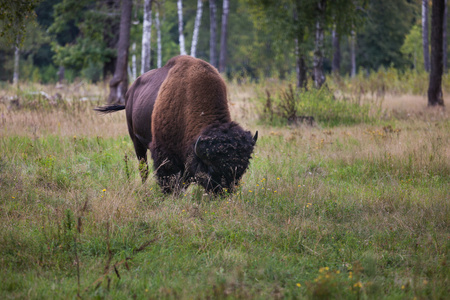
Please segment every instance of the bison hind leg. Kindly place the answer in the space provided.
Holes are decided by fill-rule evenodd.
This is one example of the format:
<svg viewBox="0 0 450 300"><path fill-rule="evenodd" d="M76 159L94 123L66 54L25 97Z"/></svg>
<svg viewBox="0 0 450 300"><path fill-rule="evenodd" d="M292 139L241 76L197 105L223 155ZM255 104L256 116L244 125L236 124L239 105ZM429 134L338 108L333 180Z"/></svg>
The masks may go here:
<svg viewBox="0 0 450 300"><path fill-rule="evenodd" d="M149 171L148 166L147 160L143 158L141 158L139 162L139 170L142 181L143 184L146 180L147 180Z"/></svg>

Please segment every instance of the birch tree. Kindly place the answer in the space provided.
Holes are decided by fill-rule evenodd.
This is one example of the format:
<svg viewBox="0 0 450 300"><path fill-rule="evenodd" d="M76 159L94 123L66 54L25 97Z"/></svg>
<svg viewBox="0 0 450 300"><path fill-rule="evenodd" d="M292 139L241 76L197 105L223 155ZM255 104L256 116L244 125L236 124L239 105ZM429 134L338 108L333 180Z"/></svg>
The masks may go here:
<svg viewBox="0 0 450 300"><path fill-rule="evenodd" d="M141 65L141 74L142 74L150 70L151 66L150 67L151 57L151 37L152 15L152 0L144 0L144 8L143 27L142 42Z"/></svg>
<svg viewBox="0 0 450 300"><path fill-rule="evenodd" d="M125 97L124 97L128 87L128 79L127 72L128 58L128 54L130 39L131 16L132 6L132 0L122 0L120 25L118 46L117 57L117 62L115 70L114 75L110 82L110 93L107 102L110 104L116 104L114 103L125 104Z"/></svg>
<svg viewBox="0 0 450 300"><path fill-rule="evenodd" d="M180 52L181 55L185 55L187 54L185 48L185 40L183 30L183 11L182 0L177 0L178 21L179 36Z"/></svg>
<svg viewBox="0 0 450 300"><path fill-rule="evenodd" d="M341 57L340 50L340 39L339 34L336 29L335 27L332 32L332 42L333 52L332 69L332 73L336 74L337 76L340 72L340 61Z"/></svg>
<svg viewBox="0 0 450 300"><path fill-rule="evenodd" d="M430 64L429 45L428 38L429 34L428 25L428 1L430 0L422 0L422 37L423 47L424 65L425 71L428 72L430 71Z"/></svg>
<svg viewBox="0 0 450 300"><path fill-rule="evenodd" d="M136 49L136 42L133 42L132 47L132 59L131 76L133 82L137 77L137 66Z"/></svg>
<svg viewBox="0 0 450 300"><path fill-rule="evenodd" d="M161 27L159 15L159 7L158 10L156 13L156 20L157 40L157 68L161 68L162 66L162 53L161 34Z"/></svg>
<svg viewBox="0 0 450 300"><path fill-rule="evenodd" d="M13 86L17 88L18 87L19 77L19 67L20 51L18 43L19 38L16 43L16 45L14 45L14 65L13 82Z"/></svg>
<svg viewBox="0 0 450 300"><path fill-rule="evenodd" d="M320 88L325 81L325 76L323 72L323 46L324 32L325 18L326 0L320 0L317 4L317 8L318 12L317 17L315 35L315 45L313 61L315 87Z"/></svg>
<svg viewBox="0 0 450 300"><path fill-rule="evenodd" d="M209 0L210 8L210 63L217 68L217 57L216 51L217 29L217 13L216 0Z"/></svg>
<svg viewBox="0 0 450 300"><path fill-rule="evenodd" d="M219 67L219 71L220 73L224 72L226 68L227 48L227 29L228 25L229 5L229 0L224 0L223 3L222 23L221 28L220 49Z"/></svg>
<svg viewBox="0 0 450 300"><path fill-rule="evenodd" d="M199 33L199 29L201 24L202 11L203 5L202 0L198 0L197 3L197 9L195 21L193 34L191 48L191 56L196 57L196 51L198 40Z"/></svg>
<svg viewBox="0 0 450 300"><path fill-rule="evenodd" d="M443 63L443 25L445 6L445 0L433 0L432 5L431 28L431 53L430 70L428 94L428 106L444 106L442 87Z"/></svg>
<svg viewBox="0 0 450 300"><path fill-rule="evenodd" d="M351 61L351 70L350 75L352 78L356 76L356 35L355 31L352 31L350 39L350 43Z"/></svg>

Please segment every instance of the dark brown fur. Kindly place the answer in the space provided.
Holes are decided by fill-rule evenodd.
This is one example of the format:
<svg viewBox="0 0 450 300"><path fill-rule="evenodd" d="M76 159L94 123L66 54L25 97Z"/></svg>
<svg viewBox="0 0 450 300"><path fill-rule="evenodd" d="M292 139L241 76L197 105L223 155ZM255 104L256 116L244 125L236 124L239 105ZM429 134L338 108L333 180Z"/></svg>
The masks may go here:
<svg viewBox="0 0 450 300"><path fill-rule="evenodd" d="M164 67L145 73L134 82L127 93L125 106L129 133L139 160L146 163L147 159L146 154L147 148L151 151L157 178L164 192L171 192L196 181L204 186L207 191L221 192L225 189L232 189L243 175L248 166L257 136L253 139L250 133L231 121L229 110L225 83L215 68L206 62L189 56L178 56L171 59ZM141 164L141 174L144 181L147 176L147 165ZM117 106L113 108L101 108L97 110L104 111L124 109Z"/></svg>

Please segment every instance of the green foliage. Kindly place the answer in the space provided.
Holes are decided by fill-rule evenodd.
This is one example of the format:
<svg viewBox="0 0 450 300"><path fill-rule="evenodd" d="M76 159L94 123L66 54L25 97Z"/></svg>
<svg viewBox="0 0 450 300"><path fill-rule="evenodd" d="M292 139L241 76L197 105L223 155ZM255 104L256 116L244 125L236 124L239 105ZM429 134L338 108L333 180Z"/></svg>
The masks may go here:
<svg viewBox="0 0 450 300"><path fill-rule="evenodd" d="M294 90L290 84L289 89L276 93L273 97L266 89L267 97L259 97L260 107L260 120L271 125L281 125L301 123L312 125L312 118L321 125L327 127L334 127L340 125L351 125L363 123L373 123L380 117L381 109L374 104L362 104L357 101L345 98L337 99L331 91L326 87L322 88L318 90L312 89L308 91Z"/></svg>
<svg viewBox="0 0 450 300"><path fill-rule="evenodd" d="M370 1L367 10L367 21L362 29L357 31L357 55L358 65L369 70L377 70L380 66L388 67L392 65L397 68L405 68L405 61L400 50L404 43L405 37L410 30L418 7L420 7L419 1L413 2L405 0L392 1L388 0Z"/></svg>
<svg viewBox="0 0 450 300"><path fill-rule="evenodd" d="M401 52L412 66L412 68L420 72L424 72L423 44L422 46L422 25L417 24L412 27L410 32L406 37L404 43L401 48Z"/></svg>
<svg viewBox="0 0 450 300"><path fill-rule="evenodd" d="M0 26L1 24L0 37L6 38L7 44L19 46L24 40L26 32L27 25L34 20L35 16L34 10L39 1L40 0L17 0L13 1L7 0L0 0Z"/></svg>
<svg viewBox="0 0 450 300"><path fill-rule="evenodd" d="M116 16L117 10L102 2L96 2L88 0L77 1L73 0L64 0L54 6L54 11L55 21L49 28L49 32L56 35L63 33L70 24L74 24L79 32L74 41L61 45L55 41L52 44L52 49L55 53L54 58L56 64L79 71L83 69L87 69L83 74L87 75L87 78L94 81L98 80L98 74L93 74L93 66L98 67L111 60L115 55L116 49L107 45L108 34L117 36L118 32L107 32L104 27L113 28L113 24L119 22Z"/></svg>

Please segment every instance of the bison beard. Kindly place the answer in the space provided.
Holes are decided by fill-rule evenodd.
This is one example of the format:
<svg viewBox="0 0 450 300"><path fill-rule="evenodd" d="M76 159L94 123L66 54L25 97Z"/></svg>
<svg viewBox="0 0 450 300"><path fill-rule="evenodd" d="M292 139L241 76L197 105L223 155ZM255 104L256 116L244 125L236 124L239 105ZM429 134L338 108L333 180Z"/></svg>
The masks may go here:
<svg viewBox="0 0 450 300"><path fill-rule="evenodd" d="M127 93L125 106L109 106L96 109L101 112L107 113L126 108L127 122L130 136L134 144L137 157L141 162L140 167L142 179L146 180L148 172L146 150L150 149L158 182L164 193L178 192L192 183L197 183L203 186L207 192L220 193L233 190L236 186L248 167L257 137L257 132L253 138L250 133L231 120L228 107L225 83L216 69L204 61L187 56L179 56L171 59L164 67L145 73L134 82Z"/></svg>

